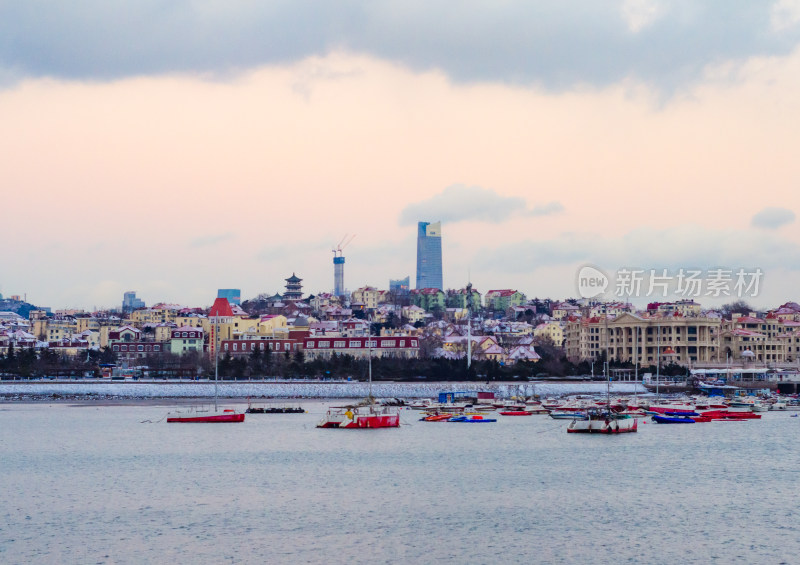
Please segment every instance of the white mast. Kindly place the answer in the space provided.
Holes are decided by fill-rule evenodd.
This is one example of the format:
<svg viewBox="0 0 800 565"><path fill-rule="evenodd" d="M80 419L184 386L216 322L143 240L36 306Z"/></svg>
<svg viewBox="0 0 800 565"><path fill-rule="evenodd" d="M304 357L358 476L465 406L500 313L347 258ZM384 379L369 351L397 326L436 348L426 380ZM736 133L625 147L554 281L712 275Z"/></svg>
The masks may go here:
<svg viewBox="0 0 800 565"><path fill-rule="evenodd" d="M215 388L214 407L216 413L218 410L218 356L217 343L219 342L218 337L218 312L215 316L214 349L215 359Z"/></svg>
<svg viewBox="0 0 800 565"><path fill-rule="evenodd" d="M467 356L467 370L469 371L471 364L471 344L472 346L471 337L471 292L472 286L470 281L466 288L467 321L468 331Z"/></svg>
<svg viewBox="0 0 800 565"><path fill-rule="evenodd" d="M370 334L369 338L368 345L369 358L368 356L368 372L369 392L368 396L370 403L373 403L372 386L372 366L371 362L372 356L372 337Z"/></svg>

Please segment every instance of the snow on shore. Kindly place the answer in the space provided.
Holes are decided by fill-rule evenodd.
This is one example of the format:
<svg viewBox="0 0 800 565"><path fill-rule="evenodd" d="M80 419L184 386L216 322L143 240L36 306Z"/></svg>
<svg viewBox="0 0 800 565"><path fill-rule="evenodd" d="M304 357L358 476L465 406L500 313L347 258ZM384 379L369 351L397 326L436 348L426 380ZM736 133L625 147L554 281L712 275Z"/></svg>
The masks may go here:
<svg viewBox="0 0 800 565"><path fill-rule="evenodd" d="M9 396L32 395L91 396L142 398L214 397L214 382L208 382L56 382L39 382L20 382L0 384L0 395ZM443 382L425 383L381 383L372 384L374 396L378 398L436 398L439 392L450 391L494 391L501 397L517 394L518 390L528 395L557 396L572 394L601 394L606 392L606 383L588 382L570 383L525 383L520 385L504 383ZM368 382L220 382L218 395L229 398L260 397L289 398L356 398L368 396ZM622 393L647 392L642 386L635 383L611 383L611 393Z"/></svg>

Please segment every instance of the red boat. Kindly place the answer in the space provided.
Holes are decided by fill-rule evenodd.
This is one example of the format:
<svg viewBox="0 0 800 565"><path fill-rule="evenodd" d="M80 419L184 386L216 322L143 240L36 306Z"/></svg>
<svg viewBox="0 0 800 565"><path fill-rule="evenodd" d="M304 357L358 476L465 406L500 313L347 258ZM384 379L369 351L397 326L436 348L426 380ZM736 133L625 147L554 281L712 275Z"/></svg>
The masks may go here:
<svg viewBox="0 0 800 565"><path fill-rule="evenodd" d="M516 410L514 411L503 411L499 412L500 415L509 416L529 416L533 414L533 412L522 410Z"/></svg>
<svg viewBox="0 0 800 565"><path fill-rule="evenodd" d="M243 422L245 418L245 413L237 413L231 409L227 409L222 412L201 412L187 413L184 415L177 415L166 418L168 423L214 423Z"/></svg>
<svg viewBox="0 0 800 565"><path fill-rule="evenodd" d="M762 415L751 412L740 412L736 411L734 412L729 412L719 415L721 416L716 419L734 420L757 419L761 419Z"/></svg>
<svg viewBox="0 0 800 565"><path fill-rule="evenodd" d="M400 415L396 408L371 404L358 406L351 406L329 409L316 428L335 428L354 429L400 427Z"/></svg>

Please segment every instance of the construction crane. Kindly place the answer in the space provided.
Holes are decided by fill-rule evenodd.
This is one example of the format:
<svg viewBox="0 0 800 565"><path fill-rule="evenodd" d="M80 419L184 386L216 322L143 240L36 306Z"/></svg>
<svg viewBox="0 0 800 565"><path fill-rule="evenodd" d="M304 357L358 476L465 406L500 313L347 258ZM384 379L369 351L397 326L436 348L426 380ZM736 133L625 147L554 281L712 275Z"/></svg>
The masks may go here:
<svg viewBox="0 0 800 565"><path fill-rule="evenodd" d="M342 253L347 246L352 241L356 234L348 237L349 233L344 236L332 251L334 255L333 259L334 269L334 295L341 296L344 294L344 268L345 258Z"/></svg>

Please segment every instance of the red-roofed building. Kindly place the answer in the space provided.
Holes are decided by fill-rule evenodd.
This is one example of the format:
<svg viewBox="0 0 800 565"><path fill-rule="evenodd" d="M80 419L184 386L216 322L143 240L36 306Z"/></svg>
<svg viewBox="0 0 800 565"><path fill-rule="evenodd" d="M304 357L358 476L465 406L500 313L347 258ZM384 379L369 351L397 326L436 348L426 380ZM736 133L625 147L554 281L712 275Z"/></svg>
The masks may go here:
<svg viewBox="0 0 800 565"><path fill-rule="evenodd" d="M487 292L485 296L486 308L490 310L503 312L512 307L520 306L525 303L526 299L525 295L517 290L504 289L498 290L491 290Z"/></svg>
<svg viewBox="0 0 800 565"><path fill-rule="evenodd" d="M234 314L233 310L227 298L221 297L216 299L209 312L209 319L217 317L222 318L232 318Z"/></svg>

